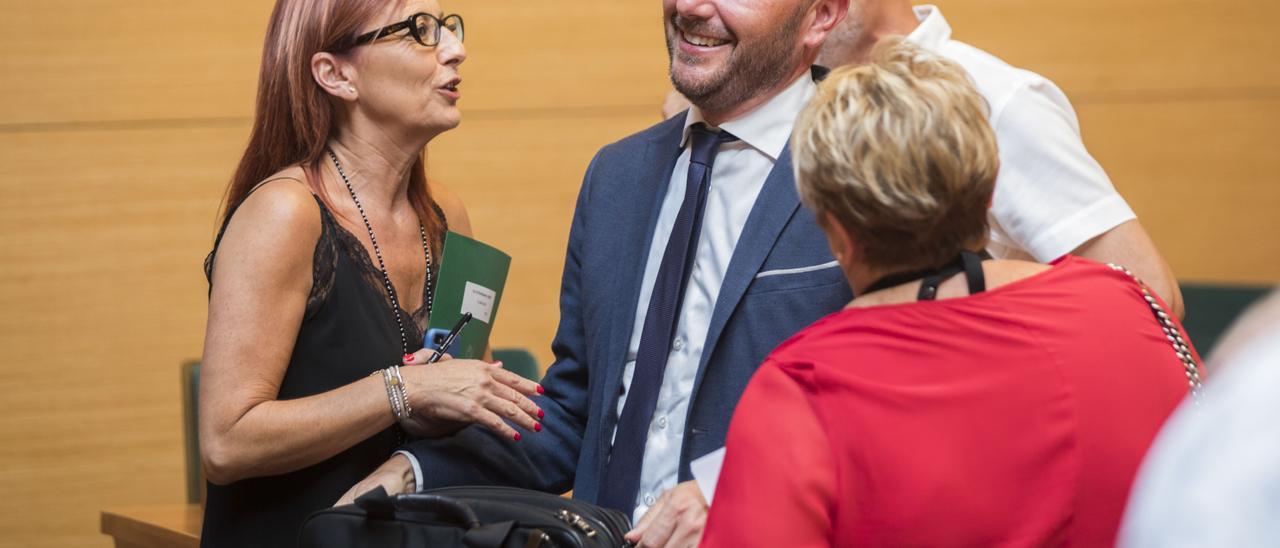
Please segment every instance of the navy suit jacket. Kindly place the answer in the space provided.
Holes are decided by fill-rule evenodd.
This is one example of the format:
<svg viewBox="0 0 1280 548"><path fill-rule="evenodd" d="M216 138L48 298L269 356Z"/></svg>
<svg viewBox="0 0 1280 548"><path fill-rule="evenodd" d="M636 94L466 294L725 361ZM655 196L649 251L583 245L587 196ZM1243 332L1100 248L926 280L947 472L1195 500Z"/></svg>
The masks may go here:
<svg viewBox="0 0 1280 548"><path fill-rule="evenodd" d="M617 419L616 407L646 259L661 204L679 153L684 116L677 116L599 150L586 172L572 223L562 281L559 327L552 345L556 358L541 383L547 392L534 400L546 413L541 433L525 433L521 442L503 439L473 425L446 439L415 441L407 447L422 464L424 488L468 484L506 484L560 493L572 488L576 497L595 502ZM853 297L839 267L809 268L835 261L813 215L798 203L790 154L786 148L769 175L755 203L735 249L716 303L690 401L679 470L680 481L691 479L689 461L723 446L732 412L751 375L775 346L822 316L838 310Z"/></svg>

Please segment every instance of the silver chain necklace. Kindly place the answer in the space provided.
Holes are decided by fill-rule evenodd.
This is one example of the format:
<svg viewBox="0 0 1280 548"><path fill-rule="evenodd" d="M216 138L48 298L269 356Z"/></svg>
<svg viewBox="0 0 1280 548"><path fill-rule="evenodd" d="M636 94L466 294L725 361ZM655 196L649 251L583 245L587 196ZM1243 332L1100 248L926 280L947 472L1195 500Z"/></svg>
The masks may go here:
<svg viewBox="0 0 1280 548"><path fill-rule="evenodd" d="M1183 366L1189 389L1194 404L1199 405L1202 388L1202 381L1200 373L1200 367L1178 328L1174 323L1171 316L1163 309L1145 284L1131 271L1126 267L1112 263L1107 263L1110 268L1125 274L1138 283L1144 299L1147 303L1165 335Z"/></svg>
<svg viewBox="0 0 1280 548"><path fill-rule="evenodd" d="M349 192L367 229L381 275L394 312L402 344L402 350L404 354L408 355L407 337L397 295L390 279L373 229L361 202L358 198L350 181L332 148L327 150L328 154ZM419 227L425 259L426 275L425 297L428 318L431 314L431 298L433 290L432 269L432 255L425 232L424 226L419 221Z"/></svg>

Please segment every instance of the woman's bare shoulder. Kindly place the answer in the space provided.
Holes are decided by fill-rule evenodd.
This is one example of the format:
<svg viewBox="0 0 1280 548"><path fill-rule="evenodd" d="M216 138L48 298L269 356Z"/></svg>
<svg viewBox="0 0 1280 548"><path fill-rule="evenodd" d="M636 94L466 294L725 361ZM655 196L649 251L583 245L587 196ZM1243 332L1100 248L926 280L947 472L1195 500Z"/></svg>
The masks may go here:
<svg viewBox="0 0 1280 548"><path fill-rule="evenodd" d="M255 187L237 208L230 224L250 224L260 230L281 230L293 236L299 236L298 231L314 232L318 238L320 213L319 208L303 173L300 168L292 167L281 171L265 179Z"/></svg>
<svg viewBox="0 0 1280 548"><path fill-rule="evenodd" d="M266 270L300 268L304 266L309 270L314 249L322 230L319 206L299 170L295 173L285 170L261 182L235 210L219 245L214 272L218 271L225 257L239 257L239 267L251 268L261 274Z"/></svg>

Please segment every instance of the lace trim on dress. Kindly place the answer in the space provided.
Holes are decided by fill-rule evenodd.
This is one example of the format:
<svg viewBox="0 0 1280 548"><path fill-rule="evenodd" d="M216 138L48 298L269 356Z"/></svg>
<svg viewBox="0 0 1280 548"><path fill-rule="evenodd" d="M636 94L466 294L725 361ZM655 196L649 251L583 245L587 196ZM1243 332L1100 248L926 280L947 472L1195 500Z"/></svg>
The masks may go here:
<svg viewBox="0 0 1280 548"><path fill-rule="evenodd" d="M331 288L338 248L342 249L352 260L358 272L367 285L380 295L388 317L394 319L390 297L383 282L381 273L375 264L367 249L357 237L338 223L321 201L320 204L325 235L329 241L329 245L335 251L322 262L318 254L313 275L316 280L326 280L323 284L319 282L313 284L312 298L309 298L309 307L313 299L320 303L325 301ZM428 322L426 303L431 297L426 290L427 277L425 272L422 282L422 300L412 312L401 307L401 315L412 318L411 326L414 332L408 334L414 339L420 340ZM447 221L442 210L433 202L433 210L440 216L445 233L448 229ZM433 263L432 277L438 275L440 262L436 259ZM323 290L319 292L314 290L323 286ZM439 250L441 245L432 245Z"/></svg>
<svg viewBox="0 0 1280 548"><path fill-rule="evenodd" d="M337 250L335 243L335 231L336 223L318 196L314 196L320 209L322 231L313 254L312 277L312 286L308 296L304 317L306 319L312 318L326 301L334 285Z"/></svg>

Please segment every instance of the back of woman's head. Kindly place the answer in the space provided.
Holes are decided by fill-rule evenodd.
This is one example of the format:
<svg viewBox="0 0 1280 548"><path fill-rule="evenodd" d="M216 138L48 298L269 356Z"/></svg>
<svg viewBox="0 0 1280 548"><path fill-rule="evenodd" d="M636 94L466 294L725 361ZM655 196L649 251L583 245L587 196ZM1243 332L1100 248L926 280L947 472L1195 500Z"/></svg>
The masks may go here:
<svg viewBox="0 0 1280 548"><path fill-rule="evenodd" d="M883 268L909 268L940 265L953 258L960 249L982 242L988 233L987 214L998 168L996 140L987 120L986 105L963 68L896 36L875 46L870 64L835 69L820 85L814 98L797 119L792 145L798 190L803 203L822 218L828 214L860 244L864 263Z"/></svg>

